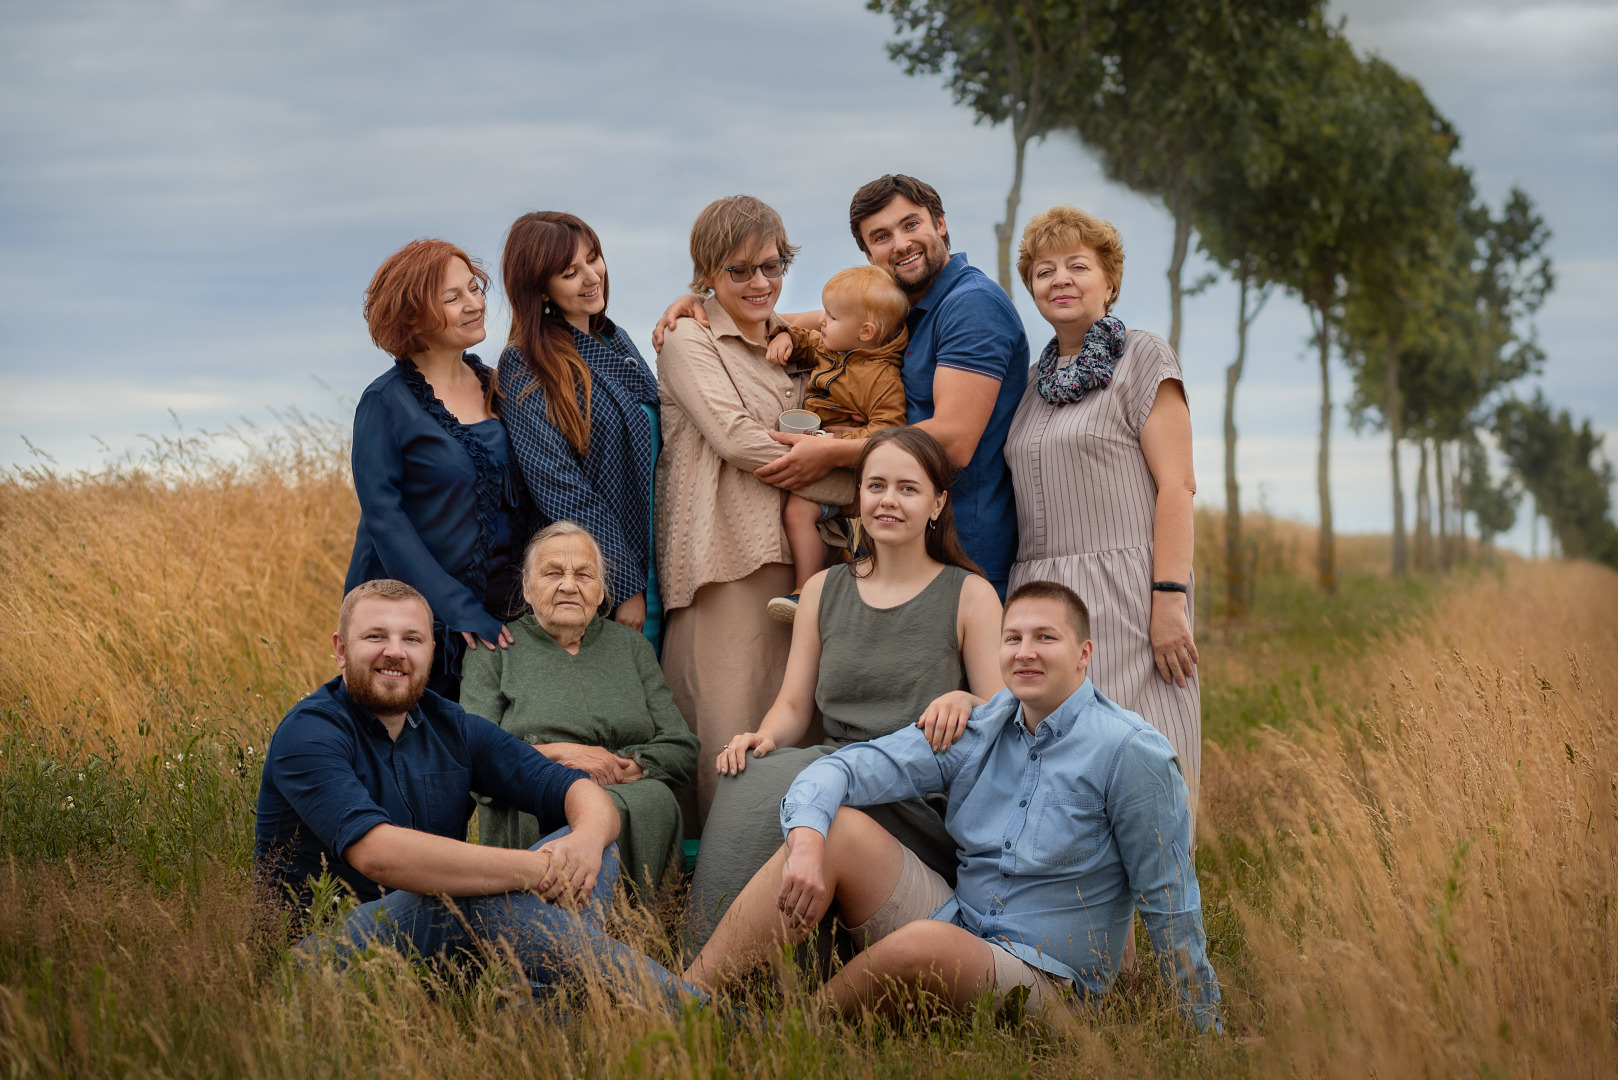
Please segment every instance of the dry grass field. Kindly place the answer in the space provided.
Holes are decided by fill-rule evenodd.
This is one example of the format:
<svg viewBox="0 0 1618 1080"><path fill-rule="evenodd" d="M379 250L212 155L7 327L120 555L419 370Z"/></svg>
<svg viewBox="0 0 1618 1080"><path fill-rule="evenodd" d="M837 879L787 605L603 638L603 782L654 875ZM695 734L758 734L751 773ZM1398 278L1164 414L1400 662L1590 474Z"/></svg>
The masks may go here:
<svg viewBox="0 0 1618 1080"><path fill-rule="evenodd" d="M1227 1037L1201 1039L1183 1028L1154 972L1135 975L1078 1024L1055 1029L985 1015L849 1025L816 1012L788 968L738 1025L705 1013L671 1017L586 987L563 1012L513 996L501 958L452 981L383 953L343 973L294 962L286 925L252 905L247 875L258 756L277 717L331 670L329 638L356 514L337 433L303 424L267 438L232 466L207 441L163 443L143 461L68 479L35 472L0 484L0 1076L12 1077L679 1076L1613 1076L1618 1054L1618 574L1587 564L1509 562L1436 581L1386 582L1375 538L1344 538L1342 594L1323 599L1307 583L1308 529L1254 518L1260 572L1250 619L1226 626L1199 596L1207 740L1198 854L1213 959L1225 992ZM619 930L657 952L670 946L656 915L621 910ZM1216 520L1199 520L1199 592L1217 580Z"/></svg>

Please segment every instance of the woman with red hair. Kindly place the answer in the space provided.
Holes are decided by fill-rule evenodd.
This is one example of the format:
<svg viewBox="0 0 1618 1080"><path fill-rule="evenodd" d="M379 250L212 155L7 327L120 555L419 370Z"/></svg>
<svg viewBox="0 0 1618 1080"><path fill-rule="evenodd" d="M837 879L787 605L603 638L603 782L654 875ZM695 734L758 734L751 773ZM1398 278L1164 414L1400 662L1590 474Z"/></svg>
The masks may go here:
<svg viewBox="0 0 1618 1080"><path fill-rule="evenodd" d="M365 390L356 410L352 456L354 482L362 513L344 591L372 579L391 578L411 584L427 598L434 615L435 651L429 689L452 699L459 698L460 662L467 648L504 648L513 639L504 624L523 610L519 558L526 537L527 501L496 406L492 371L467 349L483 340L488 276L463 250L443 240L431 239L410 242L383 262L367 290L364 310L373 342L395 359L392 367Z"/></svg>

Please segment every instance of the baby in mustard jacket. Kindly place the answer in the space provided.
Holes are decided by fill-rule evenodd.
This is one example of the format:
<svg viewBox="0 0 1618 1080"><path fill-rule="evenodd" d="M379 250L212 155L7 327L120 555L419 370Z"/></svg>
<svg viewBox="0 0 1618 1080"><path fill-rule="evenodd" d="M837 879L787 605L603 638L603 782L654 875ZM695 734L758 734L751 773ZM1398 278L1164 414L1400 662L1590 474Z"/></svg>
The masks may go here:
<svg viewBox="0 0 1618 1080"><path fill-rule="evenodd" d="M821 433L842 438L866 438L882 428L906 424L906 403L900 368L908 338L905 320L909 306L905 294L885 271L869 265L839 271L822 288L823 315L818 331L792 327L771 339L768 356L772 362L814 366L802 407L821 417ZM825 568L825 548L816 525L840 512L841 508L821 504L791 493L783 511L783 520L794 563L796 587L791 595L770 600L769 613L780 621L793 622L800 592L811 576Z"/></svg>

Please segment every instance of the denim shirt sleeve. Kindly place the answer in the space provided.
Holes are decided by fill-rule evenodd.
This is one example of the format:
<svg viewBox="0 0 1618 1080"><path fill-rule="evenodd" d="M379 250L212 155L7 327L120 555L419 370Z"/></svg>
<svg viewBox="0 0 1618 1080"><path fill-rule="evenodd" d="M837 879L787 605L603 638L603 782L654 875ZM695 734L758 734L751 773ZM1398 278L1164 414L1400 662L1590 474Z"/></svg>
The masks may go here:
<svg viewBox="0 0 1618 1080"><path fill-rule="evenodd" d="M391 823L391 817L373 798L355 771L355 749L350 732L313 710L294 710L276 731L266 758L273 763L275 786L305 827L324 845L346 861L346 849L378 825Z"/></svg>
<svg viewBox="0 0 1618 1080"><path fill-rule="evenodd" d="M922 731L912 725L878 739L850 744L804 768L793 783L780 805L783 836L796 827L809 827L825 835L840 806L872 806L914 798L946 790L955 774L983 741L983 733L974 720L961 738L942 754L935 754Z"/></svg>
<svg viewBox="0 0 1618 1080"><path fill-rule="evenodd" d="M1217 1006L1220 996L1216 975L1207 958L1199 887L1190 853L1190 820L1186 788L1169 742L1155 731L1139 732L1121 745L1106 795L1106 808L1134 901L1144 920L1163 977L1177 988L1183 1014L1200 1029L1223 1032Z"/></svg>
<svg viewBox="0 0 1618 1080"><path fill-rule="evenodd" d="M435 618L452 631L471 630L490 642L496 640L503 625L484 609L481 598L443 569L403 508L404 456L397 434L403 424L382 394L369 391L361 397L355 416L352 446L352 473L366 531L388 575L412 584L425 595Z"/></svg>
<svg viewBox="0 0 1618 1080"><path fill-rule="evenodd" d="M510 442L530 494L545 523L571 521L588 527L607 561L609 580L614 584L615 602L633 594L619 595L625 582L641 582L639 591L644 590L643 570L625 563L625 554L630 550L616 513L594 486L564 435L545 418L545 392L524 368L521 354L510 348L501 358L498 374L503 399L503 415L510 437Z"/></svg>
<svg viewBox="0 0 1618 1080"><path fill-rule="evenodd" d="M537 817L543 835L566 824L565 801L568 789L579 780L589 778L586 772L557 764L514 735L485 718L462 712L461 717L464 739L470 755L472 790Z"/></svg>

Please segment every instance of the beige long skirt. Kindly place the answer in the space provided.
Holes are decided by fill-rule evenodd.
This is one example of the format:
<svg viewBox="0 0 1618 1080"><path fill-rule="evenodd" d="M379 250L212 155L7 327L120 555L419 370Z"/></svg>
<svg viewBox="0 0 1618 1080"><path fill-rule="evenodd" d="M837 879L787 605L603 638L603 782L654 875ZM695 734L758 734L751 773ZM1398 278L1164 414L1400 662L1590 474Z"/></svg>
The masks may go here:
<svg viewBox="0 0 1618 1080"><path fill-rule="evenodd" d="M791 593L795 579L791 564L767 564L740 580L701 586L690 605L668 613L662 667L676 704L702 743L694 784L678 791L687 837L699 837L717 786L716 758L726 743L739 734L756 730L781 688L791 642L791 626L771 619L765 607L771 598Z"/></svg>

